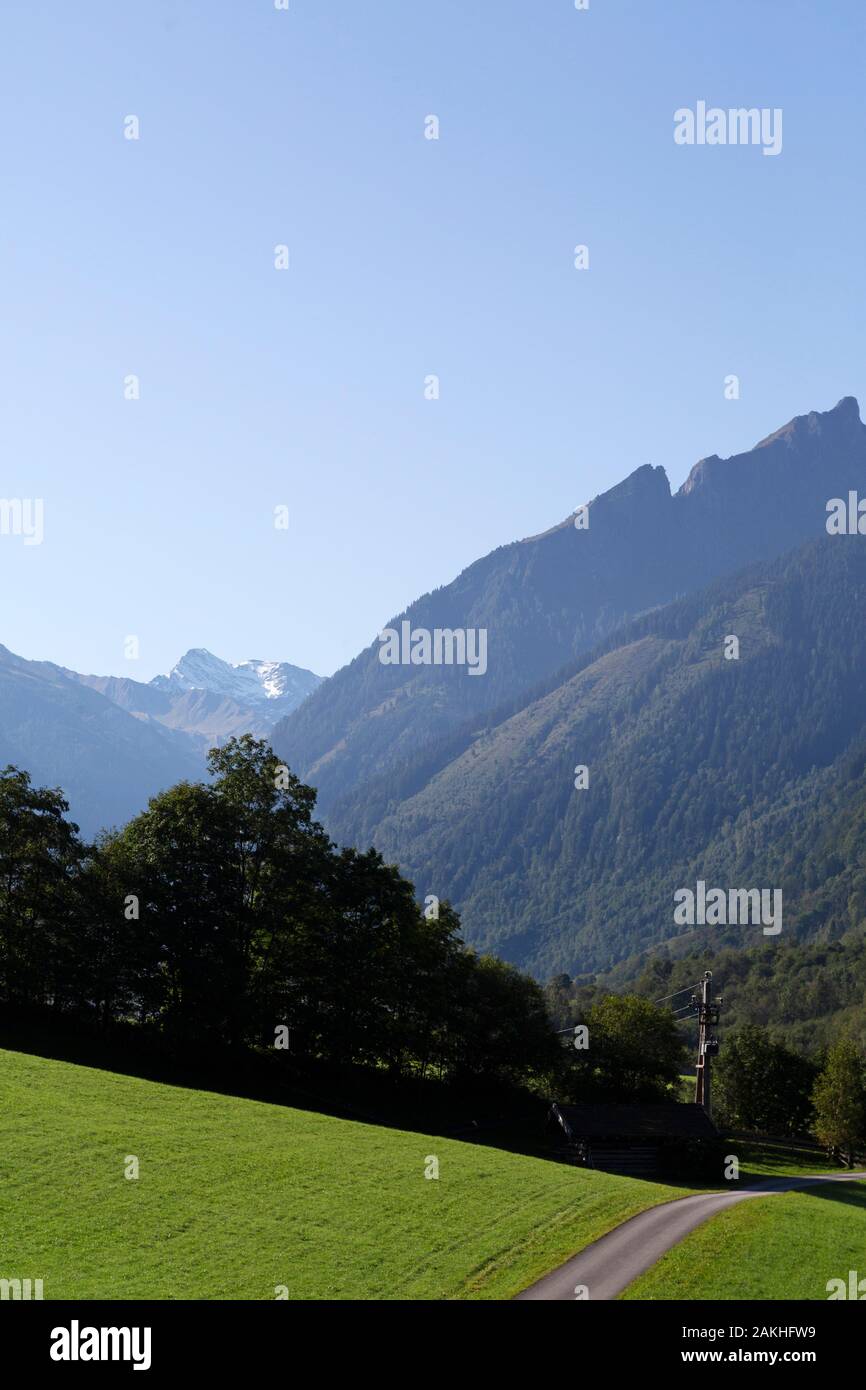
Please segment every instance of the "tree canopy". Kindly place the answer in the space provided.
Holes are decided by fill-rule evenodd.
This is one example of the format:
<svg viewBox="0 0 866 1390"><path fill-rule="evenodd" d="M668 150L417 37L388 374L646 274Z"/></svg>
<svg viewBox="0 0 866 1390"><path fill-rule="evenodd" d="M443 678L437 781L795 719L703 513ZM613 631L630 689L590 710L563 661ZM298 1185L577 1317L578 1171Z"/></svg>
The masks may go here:
<svg viewBox="0 0 866 1390"><path fill-rule="evenodd" d="M42 1010L69 1022L105 1030L131 1026L182 1054L191 1050L273 1048L279 1034L295 1057L383 1069L395 1075L478 1076L521 1085L551 1073L562 1060L539 985L507 965L471 952L461 943L458 916L446 901L427 914L418 906L412 886L374 850L337 849L314 818L315 792L297 779L264 743L246 735L210 752L208 783L181 783L153 798L144 812L91 847L81 843L60 792L34 789L26 773L9 767L0 777L0 1000L19 1009Z"/></svg>

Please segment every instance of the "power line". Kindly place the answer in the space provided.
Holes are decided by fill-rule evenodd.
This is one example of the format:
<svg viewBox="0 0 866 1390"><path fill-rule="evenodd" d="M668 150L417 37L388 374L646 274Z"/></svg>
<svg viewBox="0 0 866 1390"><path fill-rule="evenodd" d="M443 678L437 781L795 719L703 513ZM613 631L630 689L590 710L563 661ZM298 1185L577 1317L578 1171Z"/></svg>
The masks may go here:
<svg viewBox="0 0 866 1390"><path fill-rule="evenodd" d="M660 1004L679 995L680 994L695 990L699 987L700 982L697 982L653 1002L657 1005Z"/></svg>
<svg viewBox="0 0 866 1390"><path fill-rule="evenodd" d="M657 1006L682 994L691 992L702 987L703 981L699 981L694 984L687 986L653 1002ZM689 1003L676 1009L672 1009L671 1013L675 1017L679 1014L690 1012L698 1012L693 1003ZM579 1025L569 1025L569 1026L555 1031L556 1036L572 1034Z"/></svg>

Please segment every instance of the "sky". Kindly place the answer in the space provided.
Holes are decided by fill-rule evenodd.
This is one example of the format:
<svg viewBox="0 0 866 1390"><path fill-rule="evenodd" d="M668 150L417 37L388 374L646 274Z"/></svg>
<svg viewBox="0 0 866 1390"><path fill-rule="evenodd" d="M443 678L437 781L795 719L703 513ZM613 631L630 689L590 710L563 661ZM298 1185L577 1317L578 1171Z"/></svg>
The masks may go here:
<svg viewBox="0 0 866 1390"><path fill-rule="evenodd" d="M351 659L405 606L499 545L546 529L644 463L663 464L675 489L700 457L742 451L795 416L857 394L866 409L863 72L866 68L866 7L858 0L658 0L455 0L254 0L4 0L0 14L0 495L43 502L42 543L0 533L0 642L18 654L90 672L150 679L195 646L232 660L282 659L327 675ZM783 148L676 144L674 112L706 105L782 110ZM575 268L575 246L588 247L588 268Z"/></svg>

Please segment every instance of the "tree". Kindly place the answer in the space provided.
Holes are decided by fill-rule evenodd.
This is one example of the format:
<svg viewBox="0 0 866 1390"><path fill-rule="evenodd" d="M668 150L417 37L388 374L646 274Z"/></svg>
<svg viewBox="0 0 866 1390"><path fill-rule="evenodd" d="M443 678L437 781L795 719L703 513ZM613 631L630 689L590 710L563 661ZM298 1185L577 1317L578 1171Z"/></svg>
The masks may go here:
<svg viewBox="0 0 866 1390"><path fill-rule="evenodd" d="M552 1076L561 1061L561 1049L552 1031L543 989L536 982L510 965L490 956L477 957L470 952L464 954L454 981L453 1000L447 1014L451 1062L457 1077L481 1076L509 1083L526 1083L536 1078Z"/></svg>
<svg viewBox="0 0 866 1390"><path fill-rule="evenodd" d="M337 849L313 816L316 793L291 774L265 743L246 736L210 752L210 783L181 783L155 796L128 825L88 848L80 844L60 792L33 789L26 774L10 768L0 778L0 998L33 1009L50 1008L108 1033L117 1023L169 1051L261 1050L288 1028L290 1049L274 1049L276 1064L360 1065L395 1076L436 1074L445 1080L472 1076L511 1084L538 1081L561 1059L540 986L511 967L468 951L460 940L458 915L443 901L434 920L422 913L411 884L375 850Z"/></svg>
<svg viewBox="0 0 866 1390"><path fill-rule="evenodd" d="M824 1066L815 1084L813 1095L816 1116L815 1133L820 1142L833 1151L839 1151L846 1156L848 1167L853 1167L855 1146L863 1141L866 1130L866 1076L863 1059L854 1044L848 1039L842 1039L829 1049Z"/></svg>
<svg viewBox="0 0 866 1390"><path fill-rule="evenodd" d="M572 1088L575 1098L620 1101L648 1101L669 1099L669 1086L676 1085L686 1060L684 1045L671 1012L635 995L608 995L591 1006L584 1017L588 1032L588 1047L574 1052L576 1068Z"/></svg>
<svg viewBox="0 0 866 1390"><path fill-rule="evenodd" d="M715 1100L718 1117L730 1127L782 1135L801 1134L808 1129L812 1118L811 1095L816 1073L814 1065L807 1059L774 1040L765 1028L748 1024L728 1039L714 1068Z"/></svg>
<svg viewBox="0 0 866 1390"><path fill-rule="evenodd" d="M291 775L266 744L247 735L209 753L210 785L182 783L157 796L119 835L113 848L127 875L124 893L136 895L141 921L138 928L139 1017L185 1046L212 1041L231 1046L272 1041L277 1024L296 1025L300 1000L313 1001L317 951L329 955L335 915L328 894L332 876L332 845L312 816L316 793Z"/></svg>
<svg viewBox="0 0 866 1390"><path fill-rule="evenodd" d="M65 991L61 962L73 948L79 903L74 883L86 850L78 837L78 827L64 818L70 808L59 790L33 788L28 774L10 765L0 775L0 997L10 1004L26 1007L50 1004L55 1009L63 1008Z"/></svg>
<svg viewBox="0 0 866 1390"><path fill-rule="evenodd" d="M135 877L122 835L114 832L103 835L88 852L74 880L78 904L74 936L65 940L65 949L59 956L57 968L70 1011L83 1020L93 1019L102 1032L108 1032L115 1020L136 1018L149 972L157 969L153 951L149 951L140 925L138 900L130 896Z"/></svg>

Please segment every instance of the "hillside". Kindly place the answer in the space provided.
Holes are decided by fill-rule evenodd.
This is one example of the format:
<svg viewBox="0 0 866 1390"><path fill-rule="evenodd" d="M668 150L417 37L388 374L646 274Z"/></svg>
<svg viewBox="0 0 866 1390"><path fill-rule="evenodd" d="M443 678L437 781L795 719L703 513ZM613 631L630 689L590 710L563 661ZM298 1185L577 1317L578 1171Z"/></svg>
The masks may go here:
<svg viewBox="0 0 866 1390"><path fill-rule="evenodd" d="M567 1026L594 996L611 992L635 992L654 1000L692 987L705 969L711 969L717 989L725 996L721 1021L725 1034L747 1023L765 1027L783 1044L811 1056L843 1035L866 1047L866 929L863 924L840 935L831 914L830 919L813 940L771 940L745 950L713 942L710 927L680 943L689 950L664 947L629 960L590 983L558 977L547 986L552 1012L559 1026ZM855 914L858 896L846 897L841 877L834 885L839 909Z"/></svg>
<svg viewBox="0 0 866 1390"><path fill-rule="evenodd" d="M857 864L844 863L838 847L862 817L866 731L866 643L861 620L866 594L866 549L860 537L825 537L784 558L758 566L625 626L607 645L555 675L526 705L465 728L402 769L399 778L375 781L331 815L331 828L340 837L371 841L406 870L421 894L435 893L460 909L466 938L542 975L603 969L647 946L682 934L673 917L675 890L702 880L711 885L783 889L785 939L827 928L835 900L839 932L862 920L863 896L850 893ZM733 633L740 639L739 660L725 660L723 639ZM589 768L589 788L575 791L572 770L581 763ZM835 849L818 828L835 815ZM738 944L754 944L761 928L741 929Z"/></svg>
<svg viewBox="0 0 866 1390"><path fill-rule="evenodd" d="M519 696L598 644L629 618L694 592L754 561L771 559L824 530L827 499L866 483L866 434L855 399L846 397L831 411L800 416L750 450L725 460L713 455L696 464L684 485L673 496L664 469L644 464L620 484L588 503L588 527L576 529L574 514L541 535L501 547L469 567L451 583L423 597L386 625L397 628L404 619L417 629L484 629L489 637L486 673L472 676L464 665L382 665L377 639L275 728L274 748L304 780L318 787L321 810L345 826L338 801L373 778L396 774L405 762L423 756L431 744Z"/></svg>
<svg viewBox="0 0 866 1390"><path fill-rule="evenodd" d="M29 770L35 782L60 787L69 801L73 818L88 836L102 828L121 824L144 807L151 796L180 779L201 777L204 766L204 748L200 742L155 720L141 720L98 690L91 689L53 663L26 661L0 646L0 767L10 764Z"/></svg>
<svg viewBox="0 0 866 1390"><path fill-rule="evenodd" d="M605 1231L647 1206L681 1195L682 1189L581 1170L513 1153L205 1092L193 1091L11 1052L0 1054L0 1221L4 1276L43 1278L45 1299L273 1299L282 1285L290 1299L486 1299L507 1298ZM431 1154L439 1159L439 1180L423 1177ZM139 1159L138 1178L123 1176L131 1157Z"/></svg>
<svg viewBox="0 0 866 1390"><path fill-rule="evenodd" d="M181 780L202 777L208 747L247 733L269 738L275 723L320 683L320 677L285 662L248 662L233 666L199 649L187 653L168 676L146 683L129 678L84 675L46 661L29 661L0 646L0 768L12 764L28 771L35 782L61 788L70 805L70 814L87 837L125 822L145 808L150 797Z"/></svg>

